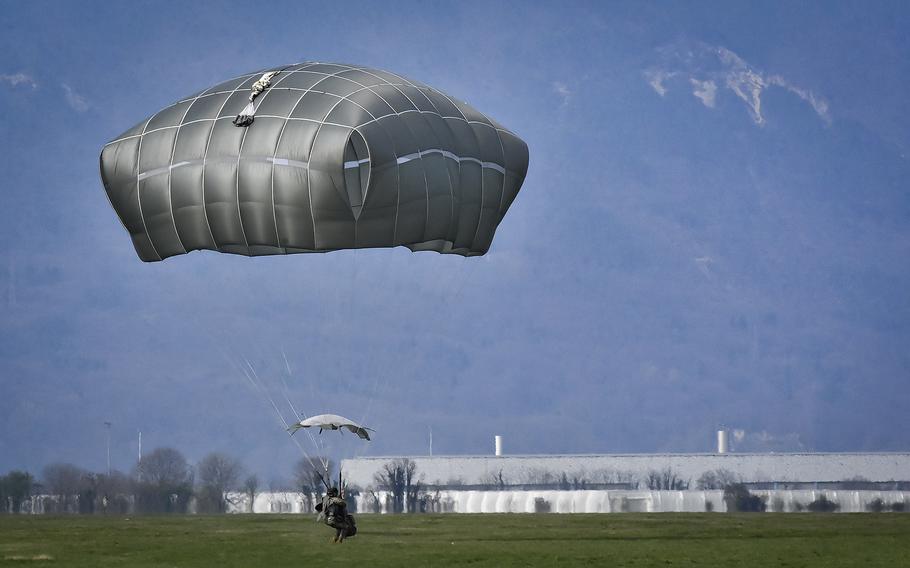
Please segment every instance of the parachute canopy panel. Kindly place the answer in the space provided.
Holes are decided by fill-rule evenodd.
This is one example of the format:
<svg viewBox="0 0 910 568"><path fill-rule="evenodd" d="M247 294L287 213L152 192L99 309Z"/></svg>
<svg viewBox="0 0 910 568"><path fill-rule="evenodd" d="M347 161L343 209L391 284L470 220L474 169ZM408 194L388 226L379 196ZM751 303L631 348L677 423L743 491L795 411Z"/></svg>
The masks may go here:
<svg viewBox="0 0 910 568"><path fill-rule="evenodd" d="M483 255L489 250L496 230L521 187L528 168L528 148L520 138L475 109L435 89L388 72L349 65L304 63L253 72L220 84L167 107L104 146L101 155L101 176L111 203L131 237L140 259L151 262L196 250L211 250L252 256L396 246L469 256Z"/></svg>
<svg viewBox="0 0 910 568"><path fill-rule="evenodd" d="M339 430L343 428L357 435L362 439L369 441L370 437L369 432L371 429L364 427L354 422L347 418L333 414L324 414L305 419L290 426L289 430L292 434L298 430L304 428L319 428L321 433L322 430Z"/></svg>

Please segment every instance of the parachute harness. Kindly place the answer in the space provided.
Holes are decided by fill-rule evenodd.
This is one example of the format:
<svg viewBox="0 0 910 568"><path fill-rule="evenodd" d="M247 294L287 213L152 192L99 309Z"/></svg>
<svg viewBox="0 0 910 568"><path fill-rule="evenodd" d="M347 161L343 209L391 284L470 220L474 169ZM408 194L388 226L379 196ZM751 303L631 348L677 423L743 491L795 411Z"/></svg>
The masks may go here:
<svg viewBox="0 0 910 568"><path fill-rule="evenodd" d="M251 87L251 94L249 98L249 104L245 106L243 110L237 115L233 121L234 125L240 127L246 127L253 123L256 108L254 103L255 99L271 85L271 79L281 71L271 71L263 74Z"/></svg>

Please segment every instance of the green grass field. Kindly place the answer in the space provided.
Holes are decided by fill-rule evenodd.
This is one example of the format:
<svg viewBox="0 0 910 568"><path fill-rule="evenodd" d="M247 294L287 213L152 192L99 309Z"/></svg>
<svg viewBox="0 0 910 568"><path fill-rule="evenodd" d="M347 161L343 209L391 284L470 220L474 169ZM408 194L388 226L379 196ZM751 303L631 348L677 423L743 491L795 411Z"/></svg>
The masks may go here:
<svg viewBox="0 0 910 568"><path fill-rule="evenodd" d="M333 531L308 516L266 515L144 517L84 517L0 516L0 566L51 565L73 567L271 567L334 566L611 566L624 567L669 566L910 567L910 514L744 514L642 514L552 515L412 515L390 516L359 515L359 535L340 545L329 542Z"/></svg>

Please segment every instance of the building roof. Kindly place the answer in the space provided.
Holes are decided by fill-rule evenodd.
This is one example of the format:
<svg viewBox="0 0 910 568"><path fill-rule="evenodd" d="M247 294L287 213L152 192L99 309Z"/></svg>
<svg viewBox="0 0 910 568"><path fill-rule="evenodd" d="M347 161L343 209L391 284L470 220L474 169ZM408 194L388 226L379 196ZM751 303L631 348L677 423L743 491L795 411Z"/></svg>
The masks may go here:
<svg viewBox="0 0 910 568"><path fill-rule="evenodd" d="M583 479L588 483L619 483L647 477L649 473L670 469L679 478L694 483L705 473L723 469L745 482L826 482L859 479L876 482L910 480L910 452L845 452L841 453L778 453L756 454L735 453L719 454L623 454L589 455L427 456L406 457L415 463L417 478L428 484L489 484L500 477L505 484L528 484L565 476ZM378 456L343 460L342 467L349 482L364 487L375 484L374 477L383 464L403 456Z"/></svg>

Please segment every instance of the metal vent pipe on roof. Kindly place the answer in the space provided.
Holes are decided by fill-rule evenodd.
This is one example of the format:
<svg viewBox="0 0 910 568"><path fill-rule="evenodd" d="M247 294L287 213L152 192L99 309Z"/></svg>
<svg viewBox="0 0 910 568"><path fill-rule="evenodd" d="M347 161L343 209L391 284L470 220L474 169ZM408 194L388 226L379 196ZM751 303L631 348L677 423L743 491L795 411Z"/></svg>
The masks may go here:
<svg viewBox="0 0 910 568"><path fill-rule="evenodd" d="M717 454L726 454L728 451L728 444L727 431L722 429L717 431Z"/></svg>
<svg viewBox="0 0 910 568"><path fill-rule="evenodd" d="M502 456L503 440L502 435L494 435L495 456Z"/></svg>

